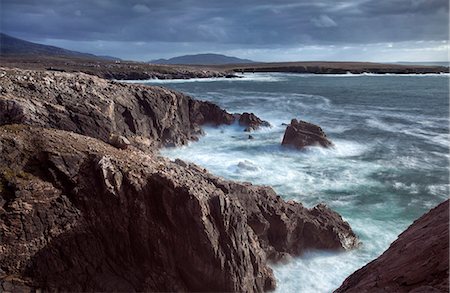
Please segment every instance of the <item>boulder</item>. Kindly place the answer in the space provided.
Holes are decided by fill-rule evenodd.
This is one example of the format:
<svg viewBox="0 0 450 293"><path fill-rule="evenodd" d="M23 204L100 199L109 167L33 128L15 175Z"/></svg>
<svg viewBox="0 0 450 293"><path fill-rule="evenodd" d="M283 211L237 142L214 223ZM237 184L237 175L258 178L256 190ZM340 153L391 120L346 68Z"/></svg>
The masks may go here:
<svg viewBox="0 0 450 293"><path fill-rule="evenodd" d="M172 291L259 292L275 289L275 278L267 262L285 259L290 255L298 255L308 249L350 249L358 245L358 240L348 224L339 215L323 205L309 209L296 202L283 200L269 187L229 181L212 175L202 168L179 160L174 162L135 148L119 149L94 138L60 130L39 128L22 125L7 125L0 127L0 214L0 286L1 290L86 291Z"/></svg>
<svg viewBox="0 0 450 293"><path fill-rule="evenodd" d="M383 254L376 259L350 275L335 292L357 293L362 292L430 292L448 292L449 288L449 200L446 200L414 222L407 230L402 233L397 238Z"/></svg>
<svg viewBox="0 0 450 293"><path fill-rule="evenodd" d="M131 144L129 140L126 137L114 134L111 134L109 138L109 139L108 143L111 144L111 145L121 149L125 149Z"/></svg>
<svg viewBox="0 0 450 293"><path fill-rule="evenodd" d="M243 112L245 113L235 115L239 118L238 119L239 125L245 127L244 131L246 132L250 132L258 129L261 127L269 127L271 126L269 122L262 120L254 114L252 113Z"/></svg>
<svg viewBox="0 0 450 293"><path fill-rule="evenodd" d="M324 147L329 147L333 145L331 141L327 137L323 130L318 126L314 124L308 122L302 121L297 121L296 119L292 119L290 124L286 128L283 139L281 144L284 146L291 146L298 149L303 149L304 147L318 145Z"/></svg>

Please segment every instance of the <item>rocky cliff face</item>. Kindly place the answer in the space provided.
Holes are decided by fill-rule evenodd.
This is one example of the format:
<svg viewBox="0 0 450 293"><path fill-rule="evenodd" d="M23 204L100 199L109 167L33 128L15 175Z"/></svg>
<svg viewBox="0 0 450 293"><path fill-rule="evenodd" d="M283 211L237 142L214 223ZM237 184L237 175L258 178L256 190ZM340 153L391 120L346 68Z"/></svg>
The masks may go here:
<svg viewBox="0 0 450 293"><path fill-rule="evenodd" d="M71 131L93 137L107 142L111 134L124 136L135 146L141 149L148 150L163 146L169 146L186 144L190 140L195 140L201 133L200 126L204 124L231 124L234 120L233 116L212 103L195 100L183 94L160 87L155 87L117 83L81 73L72 74L57 72L10 69L3 68L4 74L0 79L0 124L16 123L53 128Z"/></svg>
<svg viewBox="0 0 450 293"><path fill-rule="evenodd" d="M297 255L307 248L344 249L355 247L358 242L350 227L339 215L322 205L309 210L294 202L286 202L276 195L271 188L227 181L212 175L202 168L178 160L174 162L134 149L117 149L96 139L60 130L44 129L21 125L0 126L0 159L2 163L0 175L0 262L1 288L13 291L34 288L80 291L225 291L256 292L273 289L275 281L267 260L275 261L287 254Z"/></svg>
<svg viewBox="0 0 450 293"><path fill-rule="evenodd" d="M437 206L417 220L393 242L389 248L379 257L348 277L335 292L353 292L357 293L364 292L413 292L417 293L448 292L449 288L449 199Z"/></svg>

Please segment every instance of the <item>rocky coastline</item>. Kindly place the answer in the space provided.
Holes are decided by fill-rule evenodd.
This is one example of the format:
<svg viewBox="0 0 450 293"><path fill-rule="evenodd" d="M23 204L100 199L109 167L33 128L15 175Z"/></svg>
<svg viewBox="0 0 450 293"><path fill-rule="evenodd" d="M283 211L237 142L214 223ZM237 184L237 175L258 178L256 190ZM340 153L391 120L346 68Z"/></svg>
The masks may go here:
<svg viewBox="0 0 450 293"><path fill-rule="evenodd" d="M231 124L241 116L232 115L210 103L197 101L185 95L162 88L117 83L81 73L75 74L2 68L5 73L0 80L0 160L2 164L0 175L1 205L0 280L3 291L63 290L76 291L229 291L261 292L275 289L276 282L268 262L278 262L312 249L344 250L358 247L359 241L348 224L339 215L322 204L309 209L296 202L282 200L271 188L224 180L209 173L201 167L178 160L172 162L157 155L157 149L162 146L181 145L201 135L201 124ZM127 148L117 148L108 144L111 133L122 136L131 142ZM251 122L262 121L247 113Z"/></svg>
<svg viewBox="0 0 450 293"><path fill-rule="evenodd" d="M0 238L0 288L5 292L64 291L175 291L260 292L273 290L277 284L269 264L287 260L310 249L347 250L358 247L360 242L348 223L322 203L310 209L295 201L285 201L269 187L230 181L213 175L199 166L179 160L171 161L158 155L158 148L182 145L201 137L203 125L229 125L235 122L250 131L270 125L252 113L231 114L211 103L196 100L186 95L160 87L118 83L83 73L0 68L3 73L0 79ZM368 292L379 287L381 292L431 289L442 290L448 282L448 262L439 260L448 258L448 201L416 221L381 257L348 278L336 292ZM291 128L290 143L297 148L317 144L327 147L332 145L319 126L294 119L287 128ZM422 249L417 259L413 258L418 248ZM386 273L379 268L391 267Z"/></svg>
<svg viewBox="0 0 450 293"><path fill-rule="evenodd" d="M382 255L349 276L334 293L385 292L413 292L417 293L448 292L449 288L449 201L448 199L415 221L408 229L401 233L398 237Z"/></svg>
<svg viewBox="0 0 450 293"><path fill-rule="evenodd" d="M97 59L79 58L64 56L45 56L4 54L0 56L0 66L4 67L73 73L81 72L107 79L114 80L182 79L201 78L239 78L241 73L270 72L275 72L305 74L361 74L365 73L382 74L436 74L449 73L449 66L439 66L407 65L360 62L292 62L210 65L163 65L129 61L112 61Z"/></svg>

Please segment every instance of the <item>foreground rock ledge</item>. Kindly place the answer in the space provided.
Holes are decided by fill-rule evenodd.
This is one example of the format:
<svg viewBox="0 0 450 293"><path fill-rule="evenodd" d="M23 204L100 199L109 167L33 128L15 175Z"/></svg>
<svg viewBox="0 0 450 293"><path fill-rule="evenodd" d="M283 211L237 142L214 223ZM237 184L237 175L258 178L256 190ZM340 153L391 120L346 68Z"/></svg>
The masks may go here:
<svg viewBox="0 0 450 293"><path fill-rule="evenodd" d="M437 206L414 222L411 226L398 237L382 255L348 277L335 292L337 293L346 292L350 293L371 292L411 292L420 293L449 292L449 199Z"/></svg>
<svg viewBox="0 0 450 293"><path fill-rule="evenodd" d="M340 216L323 205L308 210L296 202L286 202L276 195L271 188L227 181L210 174L200 167L179 160L175 162L132 149L120 150L93 138L59 130L35 128L22 125L0 126L0 159L2 163L0 179L1 196L0 221L0 261L1 289L15 291L36 288L69 291L223 291L259 292L275 288L275 280L267 260L276 261L286 255L299 255L306 249L349 249L358 245L358 241L348 224Z"/></svg>
<svg viewBox="0 0 450 293"><path fill-rule="evenodd" d="M329 147L333 145L328 139L322 128L314 124L296 119L292 119L290 124L286 128L282 142L282 146L288 146L293 147L298 149L302 149L309 146L319 145L323 147Z"/></svg>

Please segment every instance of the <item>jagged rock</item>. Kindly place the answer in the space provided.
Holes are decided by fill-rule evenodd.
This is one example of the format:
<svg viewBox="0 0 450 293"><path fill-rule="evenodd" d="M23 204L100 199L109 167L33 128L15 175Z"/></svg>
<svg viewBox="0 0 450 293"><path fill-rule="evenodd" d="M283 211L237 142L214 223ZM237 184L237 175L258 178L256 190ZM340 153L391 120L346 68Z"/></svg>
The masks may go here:
<svg viewBox="0 0 450 293"><path fill-rule="evenodd" d="M262 120L254 114L245 112L241 114L235 114L238 118L239 125L247 127L243 130L246 132L250 132L258 129L261 127L269 127L271 126L269 122Z"/></svg>
<svg viewBox="0 0 450 293"><path fill-rule="evenodd" d="M71 131L100 139L108 143L110 133L114 133L129 140L132 145L144 150L150 150L163 146L185 145L190 140L195 140L202 132L200 126L204 124L231 124L234 120L233 116L212 103L194 100L190 97L174 91L160 87L118 83L81 73L69 73L12 69L3 68L6 74L2 79L2 90L0 94L0 124L7 124L18 123Z"/></svg>
<svg viewBox="0 0 450 293"><path fill-rule="evenodd" d="M198 125L210 124L215 126L223 124L229 125L233 123L235 118L232 114L230 114L216 105L210 102L204 101L200 101L191 99L189 102L190 116L191 122L192 122Z"/></svg>
<svg viewBox="0 0 450 293"><path fill-rule="evenodd" d="M335 292L337 293L344 292L352 293L367 292L413 292L417 293L448 292L449 288L449 199L442 203L418 219L392 243L388 249L379 257L362 268L351 274Z"/></svg>
<svg viewBox="0 0 450 293"><path fill-rule="evenodd" d="M348 249L356 246L358 241L348 224L336 213L321 205L310 210L295 202L285 202L270 188L228 181L212 175L200 167L178 160L174 162L133 148L124 150L115 148L96 139L60 130L38 128L21 125L0 126L0 214L0 288L22 288L67 291L218 291L259 292L273 289L276 281L266 260L282 260L291 255L301 254L305 249Z"/></svg>
<svg viewBox="0 0 450 293"><path fill-rule="evenodd" d="M282 145L287 146L291 146L296 148L301 149L307 146L319 145L323 147L328 147L332 146L332 142L328 140L325 133L323 131L319 126L303 121L297 121L296 119L292 119L290 125L287 126L282 142Z"/></svg>

